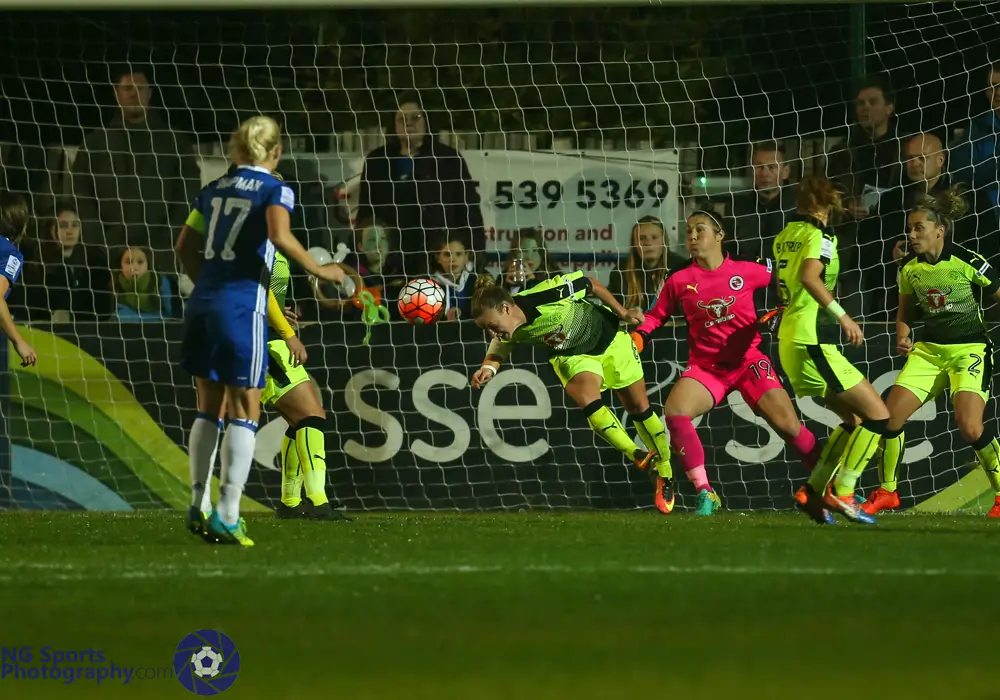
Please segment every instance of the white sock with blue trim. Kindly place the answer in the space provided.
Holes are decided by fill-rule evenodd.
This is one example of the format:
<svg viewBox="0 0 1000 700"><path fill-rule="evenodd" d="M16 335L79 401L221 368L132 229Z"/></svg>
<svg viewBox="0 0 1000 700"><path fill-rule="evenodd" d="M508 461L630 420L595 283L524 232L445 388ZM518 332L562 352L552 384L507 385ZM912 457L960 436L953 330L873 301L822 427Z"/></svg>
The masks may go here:
<svg viewBox="0 0 1000 700"><path fill-rule="evenodd" d="M217 509L222 522L231 526L238 522L240 500L250 472L254 455L257 423L249 420L231 419L222 441L222 468L220 482L220 496Z"/></svg>
<svg viewBox="0 0 1000 700"><path fill-rule="evenodd" d="M190 475L192 487L192 505L200 507L201 511L207 514L212 510L210 485L218 448L219 437L223 423L215 417L202 413L198 413L191 427L188 443Z"/></svg>

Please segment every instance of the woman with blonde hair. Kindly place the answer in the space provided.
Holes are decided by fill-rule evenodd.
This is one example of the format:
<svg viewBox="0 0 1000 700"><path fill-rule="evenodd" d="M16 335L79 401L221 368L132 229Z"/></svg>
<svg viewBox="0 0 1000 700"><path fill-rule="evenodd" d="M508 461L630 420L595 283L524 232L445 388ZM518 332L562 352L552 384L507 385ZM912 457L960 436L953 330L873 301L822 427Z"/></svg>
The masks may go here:
<svg viewBox="0 0 1000 700"><path fill-rule="evenodd" d="M843 420L824 445L817 464L807 484L795 493L796 503L817 522L830 522L826 507L843 514L852 521L874 524L874 519L855 504L854 488L858 477L875 452L880 440L886 433L889 413L881 398L867 379L840 351L841 331L851 345L860 346L864 343L864 333L836 300L835 293L840 267L837 238L829 227L831 215L842 209L840 193L831 181L821 176L808 176L800 185L796 214L774 242L774 256L777 264L779 292L784 309L778 331L778 347L781 364L797 397L818 396ZM832 493L827 493L827 486L843 457L843 464Z"/></svg>
<svg viewBox="0 0 1000 700"><path fill-rule="evenodd" d="M650 215L641 218L632 229L629 253L623 264L611 272L608 288L627 309L638 309L645 312L650 309L666 277L668 268L668 252L664 224L657 218Z"/></svg>
<svg viewBox="0 0 1000 700"><path fill-rule="evenodd" d="M188 528L213 543L253 546L238 510L252 462L263 387L266 381L268 365L266 322L287 327L281 308L267 290L277 248L312 275L333 282L343 281L343 272L338 266L318 266L290 231L290 216L295 204L294 192L273 174L282 155L280 128L272 118L257 115L244 122L229 141L229 154L236 167L201 190L179 237L175 251L195 285L186 307L181 366L196 379L199 411L188 437L193 499L188 516ZM221 446L220 497L216 509L207 515L205 491L211 475L224 411L230 418ZM300 342L287 360L296 366L306 359ZM322 443L312 446L320 454Z"/></svg>

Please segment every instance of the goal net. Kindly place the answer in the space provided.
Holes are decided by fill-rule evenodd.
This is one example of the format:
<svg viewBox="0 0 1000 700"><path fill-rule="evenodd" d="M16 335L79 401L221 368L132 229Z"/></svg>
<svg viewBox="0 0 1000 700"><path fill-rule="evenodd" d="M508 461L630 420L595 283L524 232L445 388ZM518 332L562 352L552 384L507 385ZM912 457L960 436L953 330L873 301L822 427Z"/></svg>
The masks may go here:
<svg viewBox="0 0 1000 700"><path fill-rule="evenodd" d="M227 170L224 141L241 120L259 112L277 117L286 136L279 172L297 193L294 232L307 246L345 257L359 284L382 284L392 320L368 327L351 299L296 274L292 287L313 374L328 412L327 459L331 495L350 509L629 508L652 505L652 485L595 436L560 387L542 352L521 348L484 392L471 391L467 378L483 357L487 340L466 315L425 327L410 327L395 314L395 280L437 274L456 309L463 309L463 280L474 274L509 275L516 259L531 278L581 269L648 309L663 266L684 261L685 215L696 208L713 207L725 222L734 252L764 255L795 207L795 184L805 173L824 172L846 187L852 211L836 224L842 262L840 300L865 326L868 343L851 357L881 392L888 389L903 362L891 354L895 297L893 248L904 230L906 204L917 189L965 178L971 213L960 224L963 241L993 257L997 226L995 152L983 158L962 141L994 117L987 92L1000 3L877 5L864 13L840 6L546 8L313 13L20 15L5 22L3 187L28 194L37 220L25 242L23 276L10 303L40 357L37 369L22 369L11 351L4 412L10 455L0 450L0 507L137 510L188 505L186 436L196 411L192 382L177 365L188 279L178 273L171 247L197 188ZM729 508L786 508L805 474L778 438L736 395L698 422L710 478ZM986 493L943 396L919 410L909 425L899 489L905 505L931 509L970 508ZM651 402L658 411L687 361L686 329L679 321L662 329L643 358ZM270 408L262 420L247 507L266 511L281 496L277 457L286 423ZM839 420L807 397L794 403L820 438ZM680 502L690 506L694 492L677 467ZM866 490L879 480L873 462L861 482ZM981 161L959 172L959 157ZM997 430L991 401L987 430Z"/></svg>

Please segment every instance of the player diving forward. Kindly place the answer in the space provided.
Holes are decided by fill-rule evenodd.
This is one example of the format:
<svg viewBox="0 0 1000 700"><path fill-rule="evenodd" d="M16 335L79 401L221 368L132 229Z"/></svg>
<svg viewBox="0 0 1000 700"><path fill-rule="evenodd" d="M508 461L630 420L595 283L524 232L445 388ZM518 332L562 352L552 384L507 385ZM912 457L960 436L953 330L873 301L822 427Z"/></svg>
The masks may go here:
<svg viewBox="0 0 1000 700"><path fill-rule="evenodd" d="M272 174L281 156L280 131L275 121L259 115L244 122L230 140L229 151L237 172L214 181L201 190L179 237L175 251L195 286L185 309L185 332L182 344L182 367L197 379L198 413L188 436L194 498L188 516L188 528L201 532L208 542L252 546L239 511L240 499L252 465L256 431L259 419L261 389L265 383L267 364L265 317L268 301L268 285L276 246L314 276L337 283L344 278L339 266L318 267L290 231L290 214L294 206L294 192ZM223 406L231 417L221 445L220 499L216 508L206 520L200 508L214 461Z"/></svg>
<svg viewBox="0 0 1000 700"><path fill-rule="evenodd" d="M479 277L472 301L472 314L477 325L487 330L492 338L483 364L472 376L472 388L480 388L493 378L515 345L523 344L546 348L551 352L550 363L571 399L583 410L593 431L640 468L645 468L653 461L657 472L655 502L660 512L671 513L675 502L668 444L663 424L649 405L639 354L629 335L620 328L620 321L633 322L641 320L641 313L625 310L604 285L578 272L556 276L513 296L488 276ZM629 414L646 449L638 449L614 413L602 400L602 392L608 388L615 390ZM590 293L606 305L596 306L585 299Z"/></svg>
<svg viewBox="0 0 1000 700"><path fill-rule="evenodd" d="M828 179L810 175L801 182L797 205L798 214L777 237L774 243L774 255L778 267L779 293L785 306L778 332L780 362L797 397L818 396L843 420L826 441L809 481L795 493L796 504L818 522L830 522L824 504L854 521L872 524L876 521L855 503L854 491L857 480L886 431L889 414L879 395L865 377L843 356L838 347L842 329L851 345L860 346L865 341L862 331L838 303L833 295L840 269L836 237L827 227L831 213L841 208L840 194ZM833 493L828 494L827 487L842 460Z"/></svg>
<svg viewBox="0 0 1000 700"><path fill-rule="evenodd" d="M765 307L764 297L774 278L772 260L748 261L734 259L724 254L722 248L725 232L717 217L708 211L697 211L687 219L686 245L692 261L669 275L659 292L656 303L633 335L640 352L650 336L679 306L688 324L689 365L671 390L663 409L672 449L699 495L695 512L701 515L711 515L721 504L706 475L704 447L691 420L715 408L732 391L739 391L750 408L761 417L792 447L808 469L812 469L819 455L816 437L799 419L770 359L759 349L758 310Z"/></svg>
<svg viewBox="0 0 1000 700"><path fill-rule="evenodd" d="M871 493L862 507L869 514L899 507L896 472L904 450L903 425L922 404L935 398L949 387L959 433L974 450L996 494L988 517L1000 519L1000 445L995 437L984 430L983 415L992 382L992 348L982 312L980 288L1000 302L1000 274L981 256L949 240L953 221L965 212L966 205L960 193L951 188L936 197L924 197L910 212L908 218L908 238L912 253L902 261L899 273L899 306L896 324L896 350L908 358L886 401L890 416L880 464L880 487ZM924 330L921 342L913 343L910 324L915 305L922 313Z"/></svg>

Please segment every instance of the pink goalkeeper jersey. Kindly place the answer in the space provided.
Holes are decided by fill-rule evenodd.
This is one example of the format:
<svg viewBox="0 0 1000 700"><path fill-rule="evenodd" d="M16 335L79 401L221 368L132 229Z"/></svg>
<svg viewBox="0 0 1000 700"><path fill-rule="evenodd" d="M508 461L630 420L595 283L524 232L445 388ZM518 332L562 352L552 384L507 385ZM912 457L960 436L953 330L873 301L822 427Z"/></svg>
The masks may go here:
<svg viewBox="0 0 1000 700"><path fill-rule="evenodd" d="M762 341L757 327L758 315L758 303L763 304L762 296L772 282L773 262L769 259L753 261L727 258L717 270L706 270L693 261L670 275L665 281L653 308L647 314L637 331L648 334L661 326L666 319L675 313L679 304L688 325L688 340L689 360L690 364L735 366L739 364L750 350L756 348Z"/></svg>

